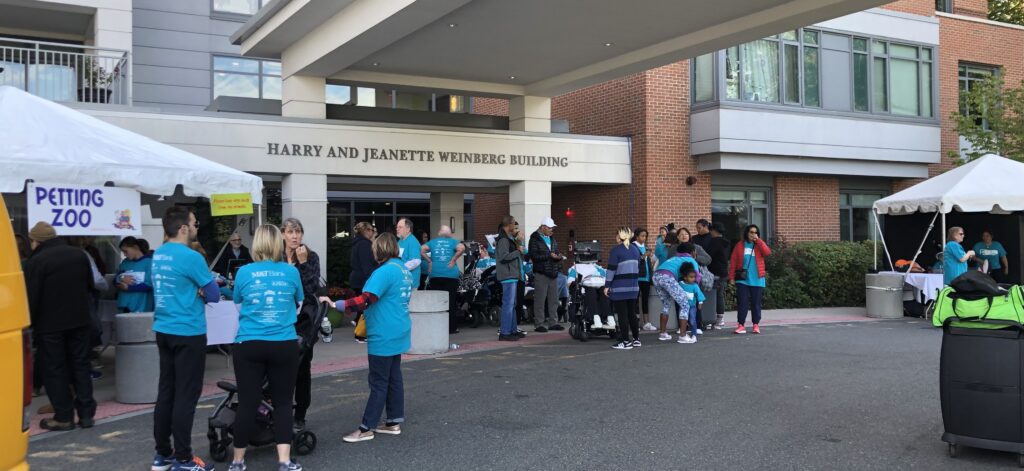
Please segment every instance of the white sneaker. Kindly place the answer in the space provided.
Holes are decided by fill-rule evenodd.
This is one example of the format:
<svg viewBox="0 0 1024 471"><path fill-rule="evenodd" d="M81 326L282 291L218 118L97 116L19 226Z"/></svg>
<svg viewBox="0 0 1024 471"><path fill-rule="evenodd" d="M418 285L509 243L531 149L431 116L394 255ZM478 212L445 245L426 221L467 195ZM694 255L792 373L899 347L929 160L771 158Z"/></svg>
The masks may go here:
<svg viewBox="0 0 1024 471"><path fill-rule="evenodd" d="M688 334L684 336L680 336L677 341L677 343L682 344L692 344L697 342L697 341L696 337L691 336Z"/></svg>
<svg viewBox="0 0 1024 471"><path fill-rule="evenodd" d="M642 329L645 331L654 331L658 330L654 325L649 322L645 324Z"/></svg>
<svg viewBox="0 0 1024 471"><path fill-rule="evenodd" d="M611 330L615 330L616 328L616 324L613 316L608 316L607 319L606 325L606 329Z"/></svg>
<svg viewBox="0 0 1024 471"><path fill-rule="evenodd" d="M620 342L612 346L613 349L624 350L629 350L633 348L632 344L631 340L630 342Z"/></svg>
<svg viewBox="0 0 1024 471"><path fill-rule="evenodd" d="M604 325L602 324L601 319L599 315L594 315L593 320L592 328L595 329L604 329Z"/></svg>
<svg viewBox="0 0 1024 471"><path fill-rule="evenodd" d="M681 331L680 329L677 329L675 333L678 335L682 332Z"/></svg>
<svg viewBox="0 0 1024 471"><path fill-rule="evenodd" d="M696 334L698 335L702 335L704 334L703 330L698 328L697 330L696 328Z"/></svg>
<svg viewBox="0 0 1024 471"><path fill-rule="evenodd" d="M666 332L667 333L663 333L659 334L658 340L661 341L671 340L672 338L672 336Z"/></svg>
<svg viewBox="0 0 1024 471"><path fill-rule="evenodd" d="M725 322L724 318L718 320L716 326L719 327L723 327L725 326Z"/></svg>

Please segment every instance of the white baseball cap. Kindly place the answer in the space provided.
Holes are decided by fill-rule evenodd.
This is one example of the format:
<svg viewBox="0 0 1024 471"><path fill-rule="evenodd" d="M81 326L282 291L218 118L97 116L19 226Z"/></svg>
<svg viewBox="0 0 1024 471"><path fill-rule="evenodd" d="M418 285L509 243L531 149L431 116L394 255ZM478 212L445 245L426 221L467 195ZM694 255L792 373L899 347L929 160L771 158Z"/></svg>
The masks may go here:
<svg viewBox="0 0 1024 471"><path fill-rule="evenodd" d="M556 227L556 225L551 217L545 217L541 222L541 226L546 226L552 228Z"/></svg>

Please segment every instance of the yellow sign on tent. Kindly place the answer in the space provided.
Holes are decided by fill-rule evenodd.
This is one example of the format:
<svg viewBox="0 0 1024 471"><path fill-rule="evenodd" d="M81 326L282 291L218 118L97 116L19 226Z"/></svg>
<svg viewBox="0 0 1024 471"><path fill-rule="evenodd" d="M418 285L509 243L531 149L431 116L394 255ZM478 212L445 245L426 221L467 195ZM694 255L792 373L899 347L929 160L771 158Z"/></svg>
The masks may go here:
<svg viewBox="0 0 1024 471"><path fill-rule="evenodd" d="M212 194L210 200L212 216L221 216L253 214L253 207L252 198L250 193L233 193L231 194Z"/></svg>

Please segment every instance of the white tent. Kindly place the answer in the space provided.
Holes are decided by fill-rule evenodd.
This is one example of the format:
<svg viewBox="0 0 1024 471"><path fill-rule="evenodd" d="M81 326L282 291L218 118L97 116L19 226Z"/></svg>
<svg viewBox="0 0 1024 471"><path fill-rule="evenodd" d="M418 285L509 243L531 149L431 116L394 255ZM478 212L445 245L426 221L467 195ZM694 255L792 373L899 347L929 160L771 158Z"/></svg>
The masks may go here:
<svg viewBox="0 0 1024 471"><path fill-rule="evenodd" d="M875 202L873 206L876 223L876 236L879 230L877 215L905 215L917 213L936 213L914 258L916 260L937 218L941 215L942 245L946 245L946 214L952 212L986 212L996 214L1007 214L1017 211L1024 211L1024 164L995 154L989 154ZM882 242L885 247L884 236Z"/></svg>
<svg viewBox="0 0 1024 471"><path fill-rule="evenodd" d="M250 193L254 204L261 204L263 183L261 178L208 160L174 147L128 131L85 114L10 86L0 86L0 192L21 192L27 180L84 185L103 185L110 181L117 187L132 188L144 193L159 195L172 195L179 184L185 195L209 197L215 193Z"/></svg>

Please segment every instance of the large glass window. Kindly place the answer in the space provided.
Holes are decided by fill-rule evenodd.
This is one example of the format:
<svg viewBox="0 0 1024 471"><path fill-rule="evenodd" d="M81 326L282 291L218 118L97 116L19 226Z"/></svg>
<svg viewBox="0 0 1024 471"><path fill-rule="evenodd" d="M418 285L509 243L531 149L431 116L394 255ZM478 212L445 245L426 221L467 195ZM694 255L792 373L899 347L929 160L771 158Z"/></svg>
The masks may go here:
<svg viewBox="0 0 1024 471"><path fill-rule="evenodd" d="M228 96L281 100L281 71L280 62L228 56L213 56L213 97Z"/></svg>
<svg viewBox="0 0 1024 471"><path fill-rule="evenodd" d="M932 50L929 48L897 43L891 43L875 40L872 44L873 67L872 104L874 112L890 112L895 115L933 117Z"/></svg>
<svg viewBox="0 0 1024 471"><path fill-rule="evenodd" d="M765 188L732 188L720 187L712 189L712 222L719 222L723 224L726 230L725 237L734 242L738 241L744 227L749 224L756 224L761 230L761 237L767 239L767 235L772 234L770 223L770 199L769 190Z"/></svg>
<svg viewBox="0 0 1024 471"><path fill-rule="evenodd" d="M740 45L740 63L743 70L741 83L743 99L749 101L779 103L779 43L773 39L763 39Z"/></svg>
<svg viewBox="0 0 1024 471"><path fill-rule="evenodd" d="M869 85L867 44L867 40L863 38L854 38L853 71L854 101L854 110L859 111L869 111Z"/></svg>
<svg viewBox="0 0 1024 471"><path fill-rule="evenodd" d="M221 13L227 13L245 15L251 15L256 13L262 6L271 0L213 0L213 11Z"/></svg>
<svg viewBox="0 0 1024 471"><path fill-rule="evenodd" d="M961 94L971 90L981 82L990 78L998 74L998 68L989 66L961 64L959 67L959 90ZM959 107L961 114L967 116L976 116L976 122L980 126L988 130L988 123L981 118L981 114L978 110L970 109L962 98Z"/></svg>
<svg viewBox="0 0 1024 471"><path fill-rule="evenodd" d="M708 101L714 99L714 89L713 85L714 77L714 54L705 54L694 59L694 101L699 102Z"/></svg>
<svg viewBox="0 0 1024 471"><path fill-rule="evenodd" d="M881 193L859 192L840 192L840 236L843 241L861 241L871 239L875 225L875 221L872 215L872 204L883 197Z"/></svg>
<svg viewBox="0 0 1024 471"><path fill-rule="evenodd" d="M727 49L725 55L725 78L726 98L737 100L739 99L739 50L738 46L734 46Z"/></svg>

